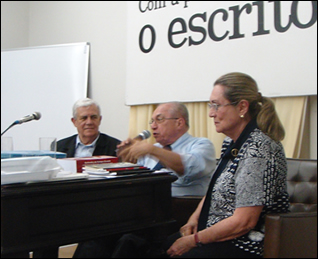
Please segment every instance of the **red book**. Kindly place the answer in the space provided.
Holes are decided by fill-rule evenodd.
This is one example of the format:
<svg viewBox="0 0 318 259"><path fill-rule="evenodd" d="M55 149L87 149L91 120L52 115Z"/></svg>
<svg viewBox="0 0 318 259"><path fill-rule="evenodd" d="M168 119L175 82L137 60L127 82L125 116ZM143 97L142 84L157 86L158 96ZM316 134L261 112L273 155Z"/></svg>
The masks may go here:
<svg viewBox="0 0 318 259"><path fill-rule="evenodd" d="M112 156L101 155L99 156L85 157L81 157L67 158L57 159L57 161L64 170L67 171L76 172L81 173L83 169L83 166L88 165L106 163L117 163L118 161L118 157Z"/></svg>

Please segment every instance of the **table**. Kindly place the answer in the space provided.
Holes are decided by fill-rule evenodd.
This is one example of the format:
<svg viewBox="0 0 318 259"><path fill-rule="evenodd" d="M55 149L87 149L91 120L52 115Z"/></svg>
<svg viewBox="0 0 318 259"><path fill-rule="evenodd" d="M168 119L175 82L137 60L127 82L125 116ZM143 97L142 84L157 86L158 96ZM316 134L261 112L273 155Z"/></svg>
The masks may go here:
<svg viewBox="0 0 318 259"><path fill-rule="evenodd" d="M21 257L30 251L52 246L58 246L75 243L108 235L164 226L175 222L171 216L171 183L178 178L167 173L150 173L148 174L134 175L109 179L103 178L40 182L34 183L10 184L1 186L1 257Z"/></svg>

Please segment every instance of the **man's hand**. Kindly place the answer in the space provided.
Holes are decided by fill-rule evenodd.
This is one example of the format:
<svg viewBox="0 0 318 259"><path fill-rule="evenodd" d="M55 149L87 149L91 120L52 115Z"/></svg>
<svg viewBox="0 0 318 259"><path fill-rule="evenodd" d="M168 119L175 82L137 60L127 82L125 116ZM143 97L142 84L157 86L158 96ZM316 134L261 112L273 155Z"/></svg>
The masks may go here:
<svg viewBox="0 0 318 259"><path fill-rule="evenodd" d="M127 162L128 162L127 157L127 156L129 152L129 148L130 146L137 141L130 138L127 138L129 139L123 141L118 145L117 146L117 151L116 149L117 154L117 158L118 157L120 161Z"/></svg>
<svg viewBox="0 0 318 259"><path fill-rule="evenodd" d="M148 143L145 141L132 140L130 139L119 145L118 144L119 149L117 153L117 157L118 156L123 160L121 161L136 163L138 158L147 154L151 154L152 151L154 147L152 144Z"/></svg>

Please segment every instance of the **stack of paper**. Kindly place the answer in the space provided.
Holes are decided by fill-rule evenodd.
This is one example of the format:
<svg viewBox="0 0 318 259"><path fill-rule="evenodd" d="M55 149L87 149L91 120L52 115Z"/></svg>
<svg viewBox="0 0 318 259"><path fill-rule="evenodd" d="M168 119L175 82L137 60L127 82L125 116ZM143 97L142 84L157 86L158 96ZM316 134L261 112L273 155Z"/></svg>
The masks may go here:
<svg viewBox="0 0 318 259"><path fill-rule="evenodd" d="M81 179L85 179L89 177L89 175L85 173L76 173L68 171L59 171L56 176L51 179L53 181L70 180Z"/></svg>

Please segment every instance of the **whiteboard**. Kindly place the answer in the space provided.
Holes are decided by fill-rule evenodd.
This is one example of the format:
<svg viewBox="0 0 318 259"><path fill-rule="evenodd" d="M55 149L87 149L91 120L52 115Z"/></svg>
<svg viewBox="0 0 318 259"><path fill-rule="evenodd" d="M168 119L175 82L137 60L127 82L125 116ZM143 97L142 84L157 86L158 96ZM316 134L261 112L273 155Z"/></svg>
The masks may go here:
<svg viewBox="0 0 318 259"><path fill-rule="evenodd" d="M72 113L72 107L75 101L79 99L87 96L88 71L90 45L86 42L81 43L76 43L44 46L4 50L1 51L1 133L15 121L25 116L36 112L40 112L41 116L40 120L34 120L21 124L15 125L2 135L13 137L13 144L14 150L39 150L39 137L54 137L60 139L76 133L76 129L71 121Z"/></svg>

